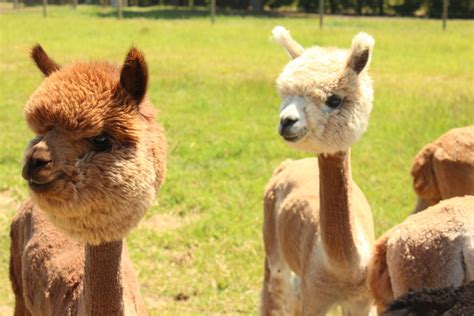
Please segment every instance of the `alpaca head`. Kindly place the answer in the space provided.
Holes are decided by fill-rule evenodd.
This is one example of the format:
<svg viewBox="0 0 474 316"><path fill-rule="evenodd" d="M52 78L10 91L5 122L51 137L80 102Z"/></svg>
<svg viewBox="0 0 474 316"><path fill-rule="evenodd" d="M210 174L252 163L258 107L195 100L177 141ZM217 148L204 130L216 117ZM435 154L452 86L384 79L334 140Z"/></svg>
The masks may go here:
<svg viewBox="0 0 474 316"><path fill-rule="evenodd" d="M92 244L96 244L121 239L138 223L153 200L164 178L166 170L166 143L162 128L154 122L154 111L146 96L148 72L144 56L134 48L130 50L121 68L104 62L75 63L64 68L55 63L39 45L32 49L32 57L41 71L46 77L26 104L25 114L28 125L36 135L26 150L22 175L27 181L33 200L48 216L52 222L71 237Z"/></svg>
<svg viewBox="0 0 474 316"><path fill-rule="evenodd" d="M273 35L277 42L284 47L292 59L286 66L277 80L277 87L282 100L279 118L279 133L288 144L296 149L310 152L331 154L340 151L348 150L352 144L360 138L367 126L369 117L372 107L373 93L372 82L367 72L371 57L374 40L371 36L365 33L359 33L352 39L352 46L350 50L331 48L314 47L306 49L293 40L287 30L280 26L273 29Z"/></svg>

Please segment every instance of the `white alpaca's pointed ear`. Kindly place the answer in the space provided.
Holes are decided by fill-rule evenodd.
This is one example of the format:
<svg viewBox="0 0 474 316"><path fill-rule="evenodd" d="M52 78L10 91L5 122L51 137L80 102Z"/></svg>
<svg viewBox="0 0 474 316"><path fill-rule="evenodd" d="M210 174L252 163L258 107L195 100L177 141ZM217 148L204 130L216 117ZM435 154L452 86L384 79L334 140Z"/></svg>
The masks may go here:
<svg viewBox="0 0 474 316"><path fill-rule="evenodd" d="M292 59L294 59L302 55L304 51L304 48L297 42L292 38L288 30L286 29L282 26L277 26L273 29L272 33L273 37L287 52Z"/></svg>
<svg viewBox="0 0 474 316"><path fill-rule="evenodd" d="M375 41L373 37L366 33L360 32L353 38L352 43L350 54L346 65L358 74L362 72L370 63L373 48Z"/></svg>

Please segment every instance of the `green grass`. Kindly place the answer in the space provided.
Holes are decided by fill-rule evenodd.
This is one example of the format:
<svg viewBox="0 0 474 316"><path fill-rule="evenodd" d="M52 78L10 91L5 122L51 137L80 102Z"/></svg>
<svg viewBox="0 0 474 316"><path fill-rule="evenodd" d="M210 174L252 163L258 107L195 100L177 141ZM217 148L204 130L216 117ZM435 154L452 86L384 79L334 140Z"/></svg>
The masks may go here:
<svg viewBox="0 0 474 316"><path fill-rule="evenodd" d="M42 18L39 7L1 15L0 46L0 208L0 314L10 314L13 301L8 276L9 223L14 213L14 205L27 195L20 173L22 152L31 136L22 117L22 107L41 80L40 74L28 57L28 49L37 41L59 62L64 64L81 59L105 59L120 63L131 44L136 45L145 52L150 69L151 78L149 94L153 102L161 111L160 120L166 128L170 147L167 179L156 206L150 209L143 224L130 235L128 241L134 266L139 276L143 296L151 315L256 314L264 264L261 233L263 188L277 164L288 157L297 158L307 156L287 148L276 133L279 100L274 89L274 80L287 61L287 56L270 38L271 29L278 24L285 25L304 46L315 44L348 47L354 33L363 30L374 35L376 43L371 73L375 81L375 103L368 131L360 142L353 147L353 174L373 206L377 235L402 220L413 207L415 199L409 174L412 159L421 147L451 128L474 123L474 21L449 21L447 31L443 32L439 21L427 20L327 17L324 31L317 30L317 21L308 19L228 16L218 18L214 25L200 12L187 19L179 19L183 12L153 8L129 11L123 21L115 20L110 10L81 5L76 12L67 7L50 7L48 19ZM179 293L189 296L187 300L174 300ZM7 197L13 197L16 201L8 203Z"/></svg>

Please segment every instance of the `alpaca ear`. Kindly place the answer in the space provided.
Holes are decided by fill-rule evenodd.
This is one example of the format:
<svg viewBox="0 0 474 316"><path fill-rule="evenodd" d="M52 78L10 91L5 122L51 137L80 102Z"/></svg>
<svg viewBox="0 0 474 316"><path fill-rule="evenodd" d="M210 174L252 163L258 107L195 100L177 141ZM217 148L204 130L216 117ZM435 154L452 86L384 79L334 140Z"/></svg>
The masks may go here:
<svg viewBox="0 0 474 316"><path fill-rule="evenodd" d="M273 38L285 49L289 55L292 60L300 56L304 53L304 48L297 42L292 38L288 30L281 26L276 26L272 32Z"/></svg>
<svg viewBox="0 0 474 316"><path fill-rule="evenodd" d="M433 159L435 152L438 148L433 144L429 144L422 149L416 156L412 166L411 173L413 180L413 187L417 195L425 200L431 201L440 199L440 195L433 166Z"/></svg>
<svg viewBox="0 0 474 316"><path fill-rule="evenodd" d="M30 52L31 57L34 61L39 69L45 76L49 76L51 73L60 69L60 65L58 65L55 61L50 58L39 44L36 44L31 50L31 54Z"/></svg>
<svg viewBox="0 0 474 316"><path fill-rule="evenodd" d="M125 91L127 91L137 104L141 103L146 93L148 80L148 68L144 56L140 51L133 47L132 47L128 53L126 57L125 61L122 67L120 77L120 84Z"/></svg>
<svg viewBox="0 0 474 316"><path fill-rule="evenodd" d="M347 66L358 74L360 73L369 65L372 53L372 50L375 42L374 38L366 33L361 32L354 37L352 41L352 45L349 57L347 62Z"/></svg>

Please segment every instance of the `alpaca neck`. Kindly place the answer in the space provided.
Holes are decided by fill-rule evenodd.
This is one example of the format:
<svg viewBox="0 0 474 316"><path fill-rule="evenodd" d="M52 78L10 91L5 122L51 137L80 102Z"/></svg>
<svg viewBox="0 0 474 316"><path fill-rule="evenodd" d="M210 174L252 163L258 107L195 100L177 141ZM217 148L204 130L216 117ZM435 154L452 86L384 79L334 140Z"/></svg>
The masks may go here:
<svg viewBox="0 0 474 316"><path fill-rule="evenodd" d="M85 273L84 292L86 315L124 315L123 290L121 268L122 264L121 260L122 256L122 240L119 240L95 246L87 244L85 247Z"/></svg>
<svg viewBox="0 0 474 316"><path fill-rule="evenodd" d="M351 265L358 257L356 245L354 226L354 212L352 208L352 181L350 165L350 151L330 155L322 154L318 156L320 192L320 221L321 241L330 264L342 266Z"/></svg>

